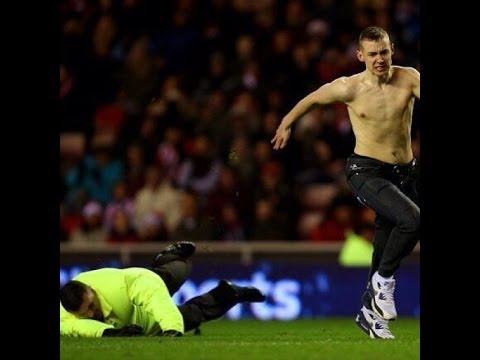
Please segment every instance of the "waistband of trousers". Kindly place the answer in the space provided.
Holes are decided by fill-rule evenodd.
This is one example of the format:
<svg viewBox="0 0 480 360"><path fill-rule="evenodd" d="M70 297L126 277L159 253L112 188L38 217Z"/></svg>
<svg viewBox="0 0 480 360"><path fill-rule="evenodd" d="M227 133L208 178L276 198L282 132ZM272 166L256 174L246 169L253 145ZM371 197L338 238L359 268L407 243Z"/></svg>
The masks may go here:
<svg viewBox="0 0 480 360"><path fill-rule="evenodd" d="M359 163L363 163L368 164L380 166L387 168L398 169L407 169L415 166L417 161L414 157L410 162L409 162L405 164L393 164L382 161L377 159L362 155L360 155L353 153L354 154L350 155L349 159L353 160Z"/></svg>

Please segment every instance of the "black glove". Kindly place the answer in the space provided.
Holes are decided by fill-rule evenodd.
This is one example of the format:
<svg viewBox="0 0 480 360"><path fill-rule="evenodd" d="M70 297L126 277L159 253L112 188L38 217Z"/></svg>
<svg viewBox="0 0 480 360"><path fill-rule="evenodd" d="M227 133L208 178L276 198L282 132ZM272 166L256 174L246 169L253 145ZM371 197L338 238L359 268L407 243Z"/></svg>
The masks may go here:
<svg viewBox="0 0 480 360"><path fill-rule="evenodd" d="M139 325L133 324L134 325L129 325L119 329L105 329L103 332L102 336L105 337L123 337L138 336L143 334L143 327Z"/></svg>
<svg viewBox="0 0 480 360"><path fill-rule="evenodd" d="M167 330L163 332L162 331L161 336L170 337L178 337L182 336L182 333L175 330Z"/></svg>

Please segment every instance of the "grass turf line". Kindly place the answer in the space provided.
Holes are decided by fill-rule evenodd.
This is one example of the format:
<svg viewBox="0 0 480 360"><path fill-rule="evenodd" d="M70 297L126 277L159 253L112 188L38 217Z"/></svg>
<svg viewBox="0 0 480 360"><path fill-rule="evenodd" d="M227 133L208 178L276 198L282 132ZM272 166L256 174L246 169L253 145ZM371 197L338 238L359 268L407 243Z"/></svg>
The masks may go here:
<svg viewBox="0 0 480 360"><path fill-rule="evenodd" d="M252 359L275 359L370 360L374 359L397 360L412 360L420 358L420 321L416 318L403 318L389 323L396 340L371 339L359 329L352 318L321 318L288 321L263 321L250 319L234 321L224 319L204 324L201 329L201 334L197 336L190 333L183 337L177 338L148 337L87 339L60 337L60 359L65 360L122 360L130 359L151 360L165 359L180 360L225 359L229 360Z"/></svg>

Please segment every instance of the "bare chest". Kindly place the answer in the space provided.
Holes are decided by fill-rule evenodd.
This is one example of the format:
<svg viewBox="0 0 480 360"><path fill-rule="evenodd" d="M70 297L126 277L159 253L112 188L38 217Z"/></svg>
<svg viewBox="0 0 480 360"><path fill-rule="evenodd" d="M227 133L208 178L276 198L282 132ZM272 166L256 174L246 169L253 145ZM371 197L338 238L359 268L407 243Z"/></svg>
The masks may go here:
<svg viewBox="0 0 480 360"><path fill-rule="evenodd" d="M358 120L370 122L380 122L384 124L404 118L405 113L409 111L413 99L411 92L404 89L393 86L389 86L383 89L377 88L372 88L361 91L357 94L354 101L349 105L349 109L354 118Z"/></svg>

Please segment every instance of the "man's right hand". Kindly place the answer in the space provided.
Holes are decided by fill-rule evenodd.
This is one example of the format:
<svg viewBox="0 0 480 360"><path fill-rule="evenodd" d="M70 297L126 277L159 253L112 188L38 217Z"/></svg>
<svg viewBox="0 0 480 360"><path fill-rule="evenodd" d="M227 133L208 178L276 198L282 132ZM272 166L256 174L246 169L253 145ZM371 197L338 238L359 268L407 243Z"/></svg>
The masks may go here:
<svg viewBox="0 0 480 360"><path fill-rule="evenodd" d="M291 133L291 128L280 124L280 125L276 131L276 133L274 137L271 141L271 143L275 145L273 145L273 149L276 150L284 148L286 145Z"/></svg>
<svg viewBox="0 0 480 360"><path fill-rule="evenodd" d="M138 336L143 334L143 327L139 325L133 324L132 324L119 329L105 329L103 332L102 336L105 337L125 337Z"/></svg>

